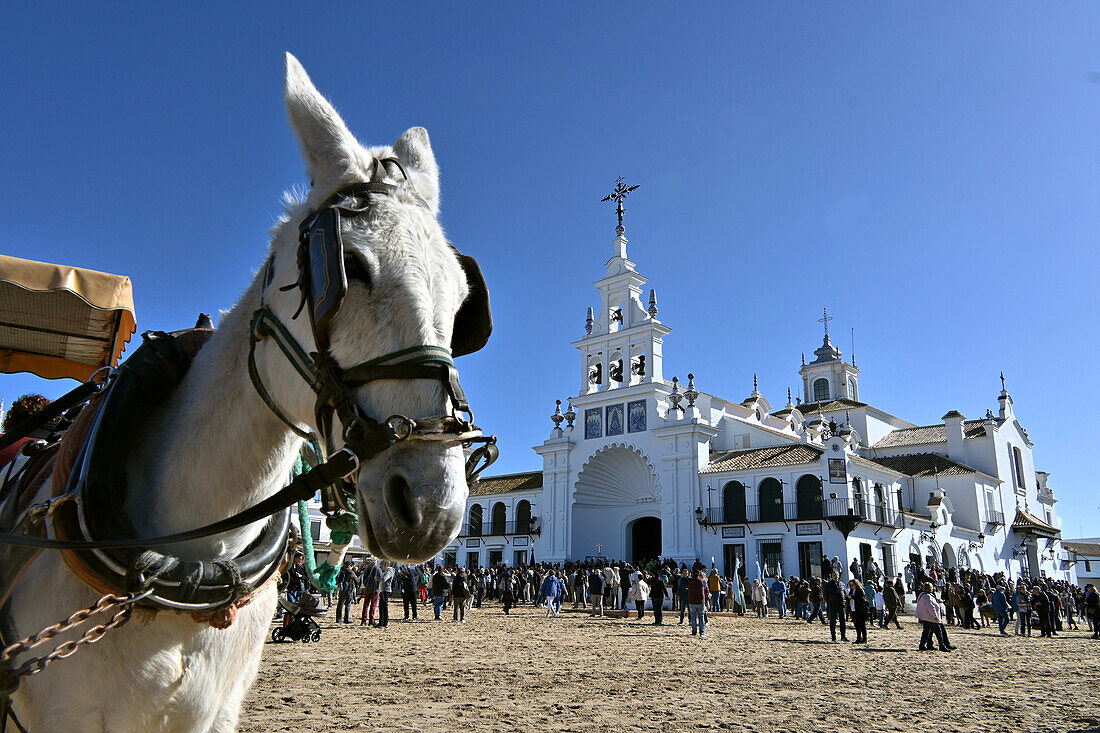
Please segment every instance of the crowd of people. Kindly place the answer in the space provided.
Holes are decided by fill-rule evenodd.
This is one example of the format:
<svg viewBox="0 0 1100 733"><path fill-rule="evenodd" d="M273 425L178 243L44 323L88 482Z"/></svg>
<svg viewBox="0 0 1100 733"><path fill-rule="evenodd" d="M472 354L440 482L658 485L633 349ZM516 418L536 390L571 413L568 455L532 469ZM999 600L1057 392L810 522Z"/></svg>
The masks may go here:
<svg viewBox="0 0 1100 733"><path fill-rule="evenodd" d="M337 577L336 621L352 624L351 607L360 604L359 625L385 629L389 623L389 596L401 596L405 621L418 619L418 607L431 605L434 620L444 620L444 612L449 609L453 623L465 623L466 611L494 601L506 615L517 605L530 604L545 609L545 618L557 617L566 603L600 617L608 610L622 610L658 625L664 624L666 605L693 634L705 638L708 612L749 613L829 626L832 641L848 641L849 626L854 633L853 644L866 644L868 628L901 629L899 615L912 612L923 627L918 649L952 651L947 627L981 630L994 628L1007 637L1009 625L1019 636L1054 636L1064 630L1080 630L1080 618L1095 638L1100 638L1100 597L1092 584L1079 588L1066 582L1040 578L1009 579L1002 573L988 575L972 570L924 568L912 562L894 578L886 577L872 560L865 569L855 560L846 571L837 558L823 558L820 576L761 577L750 582L743 574L731 578L697 560L690 566L670 560L633 564L610 561L534 565L529 567L458 568L426 565L403 565L369 559L357 564L346 560ZM287 591L304 591L308 580L298 561L288 570Z"/></svg>

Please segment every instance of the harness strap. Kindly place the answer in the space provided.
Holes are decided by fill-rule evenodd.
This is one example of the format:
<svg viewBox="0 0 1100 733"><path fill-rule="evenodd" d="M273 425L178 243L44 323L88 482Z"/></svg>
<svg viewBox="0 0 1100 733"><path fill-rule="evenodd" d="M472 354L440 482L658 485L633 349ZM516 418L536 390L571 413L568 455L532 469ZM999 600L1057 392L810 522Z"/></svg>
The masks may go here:
<svg viewBox="0 0 1100 733"><path fill-rule="evenodd" d="M417 363L375 364L365 363L342 372L343 381L351 387L355 388L372 381L387 380L427 379L437 381L444 385L457 411L469 413L470 409L465 395L458 378L457 370L449 357L446 362L440 362L431 357L425 357L424 361Z"/></svg>
<svg viewBox="0 0 1100 733"><path fill-rule="evenodd" d="M0 543L48 549L73 550L146 548L152 545L165 545L187 542L236 529L252 523L266 519L300 500L308 500L318 491L348 475L358 468L360 462L350 450L342 450L312 470L297 477L289 484L274 495L231 517L192 530L156 537L88 541L80 540L61 540L4 533L0 533Z"/></svg>

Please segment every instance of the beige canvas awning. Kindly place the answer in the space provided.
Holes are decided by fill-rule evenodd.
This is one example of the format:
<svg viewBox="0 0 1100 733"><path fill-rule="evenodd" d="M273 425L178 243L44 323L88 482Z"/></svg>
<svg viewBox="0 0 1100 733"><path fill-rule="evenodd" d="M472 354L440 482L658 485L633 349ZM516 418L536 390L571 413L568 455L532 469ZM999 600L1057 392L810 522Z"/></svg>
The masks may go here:
<svg viewBox="0 0 1100 733"><path fill-rule="evenodd" d="M71 378L83 381L102 366L116 365L126 344L136 329L131 280L127 277L73 267L39 262L0 255L0 373L29 372L48 379Z"/></svg>

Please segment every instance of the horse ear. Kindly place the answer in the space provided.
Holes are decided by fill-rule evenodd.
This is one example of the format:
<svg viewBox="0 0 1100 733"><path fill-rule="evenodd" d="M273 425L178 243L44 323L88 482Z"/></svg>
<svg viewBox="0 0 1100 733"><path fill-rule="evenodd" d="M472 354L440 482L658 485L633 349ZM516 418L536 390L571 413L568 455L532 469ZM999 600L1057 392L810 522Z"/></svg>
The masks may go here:
<svg viewBox="0 0 1100 733"><path fill-rule="evenodd" d="M288 52L285 58L285 101L290 121L298 138L307 167L307 171L316 187L322 187L324 182L338 178L355 165L356 153L360 146L332 105L317 91L300 62Z"/></svg>
<svg viewBox="0 0 1100 733"><path fill-rule="evenodd" d="M394 145L394 152L404 165L409 174L411 183L432 208L433 212L438 213L439 205L439 170L430 143L427 131L421 127L414 127L405 132Z"/></svg>

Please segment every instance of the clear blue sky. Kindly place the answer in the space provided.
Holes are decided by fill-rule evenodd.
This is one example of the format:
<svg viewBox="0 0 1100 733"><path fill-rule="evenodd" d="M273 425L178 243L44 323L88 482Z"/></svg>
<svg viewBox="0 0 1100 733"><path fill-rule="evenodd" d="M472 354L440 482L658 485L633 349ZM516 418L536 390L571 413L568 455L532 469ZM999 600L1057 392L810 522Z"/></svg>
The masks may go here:
<svg viewBox="0 0 1100 733"><path fill-rule="evenodd" d="M798 384L799 355L820 345L820 310L827 305L844 351L855 327L862 399L915 423L933 423L952 408L974 418L995 407L1001 369L1057 496L1067 536L1100 535L1100 488L1095 481L1097 442L1087 417L1095 405L1100 209L1100 7L1083 3L801 4L380 3L218 4L6 3L0 49L0 252L126 274L134 280L139 330L189 327L198 312L229 308L261 261L282 190L305 179L281 100L282 52L293 51L364 143L390 143L413 124L428 127L442 169L443 223L457 246L480 259L491 287L497 330L489 347L459 364L481 424L501 436L500 472L541 467L530 447L547 437L554 401L577 391L579 360L570 342L579 336L613 237L614 211L599 201L619 174L642 186L627 202L631 256L659 293L662 319L675 330L665 343L666 376L696 372L699 388L739 400L751 390L753 372L774 405ZM9 399L31 389L57 395L73 384L3 375L0 394Z"/></svg>

